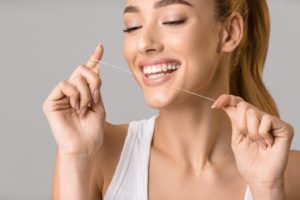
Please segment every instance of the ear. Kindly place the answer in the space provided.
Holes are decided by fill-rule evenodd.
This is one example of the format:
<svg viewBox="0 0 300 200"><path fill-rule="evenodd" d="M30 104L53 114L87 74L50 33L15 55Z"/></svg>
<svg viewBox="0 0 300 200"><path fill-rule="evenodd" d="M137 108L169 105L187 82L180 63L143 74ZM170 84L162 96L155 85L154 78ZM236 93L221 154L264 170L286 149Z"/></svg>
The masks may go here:
<svg viewBox="0 0 300 200"><path fill-rule="evenodd" d="M243 37L244 26L244 22L242 16L237 12L233 12L230 17L226 18L228 19L224 21L224 24L223 29L221 35L221 48L222 52L229 53L234 51L240 43Z"/></svg>

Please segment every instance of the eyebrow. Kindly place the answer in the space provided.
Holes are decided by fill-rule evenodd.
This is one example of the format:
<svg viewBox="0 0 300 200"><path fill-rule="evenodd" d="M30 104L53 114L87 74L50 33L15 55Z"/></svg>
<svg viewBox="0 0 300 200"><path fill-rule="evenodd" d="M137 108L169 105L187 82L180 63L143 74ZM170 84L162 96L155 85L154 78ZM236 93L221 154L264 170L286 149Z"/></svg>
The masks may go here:
<svg viewBox="0 0 300 200"><path fill-rule="evenodd" d="M161 0L157 2L154 5L154 9L159 9L157 8L165 7L170 5L179 4L186 5L192 7L193 7L193 5L187 1L185 0ZM140 9L138 7L134 6L127 6L124 10L124 14L127 13L139 13L140 11Z"/></svg>

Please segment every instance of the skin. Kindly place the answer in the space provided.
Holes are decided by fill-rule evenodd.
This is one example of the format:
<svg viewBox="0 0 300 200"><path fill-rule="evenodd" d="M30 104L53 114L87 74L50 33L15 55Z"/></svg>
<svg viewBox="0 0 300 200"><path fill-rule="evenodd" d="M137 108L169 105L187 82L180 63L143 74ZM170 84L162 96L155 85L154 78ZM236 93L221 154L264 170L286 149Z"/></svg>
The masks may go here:
<svg viewBox="0 0 300 200"><path fill-rule="evenodd" d="M144 94L146 102L153 107L159 109L159 115L155 123L155 129L151 149L149 169L149 199L243 199L246 187L249 184L254 199L300 199L300 193L298 188L300 177L298 170L300 166L300 152L289 150L294 132L292 126L282 120L263 112L238 97L229 95L229 74L231 55L239 44L243 35L243 21L239 13L233 13L223 24L214 19L214 4L208 0L188 0L193 6L178 4L153 9L154 0L127 0L126 6L132 5L138 8L139 12L128 12L124 14L124 23L126 28L139 27L124 36L124 55L134 75ZM67 81L63 81L55 87L42 106L58 145L53 184L53 199L102 199L114 174L127 133L128 125L112 125L105 121L105 111L99 90L101 84L98 65L94 60L101 60L103 53L103 47L99 45L87 63L78 67ZM171 81L158 87L148 87L143 82L138 63L144 59L156 59L159 58L175 58L180 61L181 67ZM200 98L172 88L174 86L217 99L214 104ZM187 20L181 25L168 25L163 22L181 19Z"/></svg>

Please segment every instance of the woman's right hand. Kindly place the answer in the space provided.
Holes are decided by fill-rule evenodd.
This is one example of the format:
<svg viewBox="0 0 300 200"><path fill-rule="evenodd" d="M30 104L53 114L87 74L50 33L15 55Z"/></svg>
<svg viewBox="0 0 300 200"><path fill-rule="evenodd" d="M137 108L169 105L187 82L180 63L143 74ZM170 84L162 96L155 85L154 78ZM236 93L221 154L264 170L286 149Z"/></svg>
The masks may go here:
<svg viewBox="0 0 300 200"><path fill-rule="evenodd" d="M105 111L100 92L101 81L99 77L99 63L94 61L98 61L102 58L103 52L103 48L101 43L85 65L79 65L67 81L61 81L52 91L43 104L43 110L46 116L57 143L59 152L69 155L85 155L92 156L97 150L103 142L105 115L106 117Z"/></svg>

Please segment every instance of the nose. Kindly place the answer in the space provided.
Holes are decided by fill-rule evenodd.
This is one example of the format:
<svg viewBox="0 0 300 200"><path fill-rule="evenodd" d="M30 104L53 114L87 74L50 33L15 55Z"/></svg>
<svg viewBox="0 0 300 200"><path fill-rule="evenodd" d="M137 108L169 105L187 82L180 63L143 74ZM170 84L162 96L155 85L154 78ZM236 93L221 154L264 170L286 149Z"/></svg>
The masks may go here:
<svg viewBox="0 0 300 200"><path fill-rule="evenodd" d="M163 50L163 46L159 32L152 26L148 27L144 26L141 30L140 32L140 36L138 42L138 49L139 53L146 55L159 53L160 52Z"/></svg>

